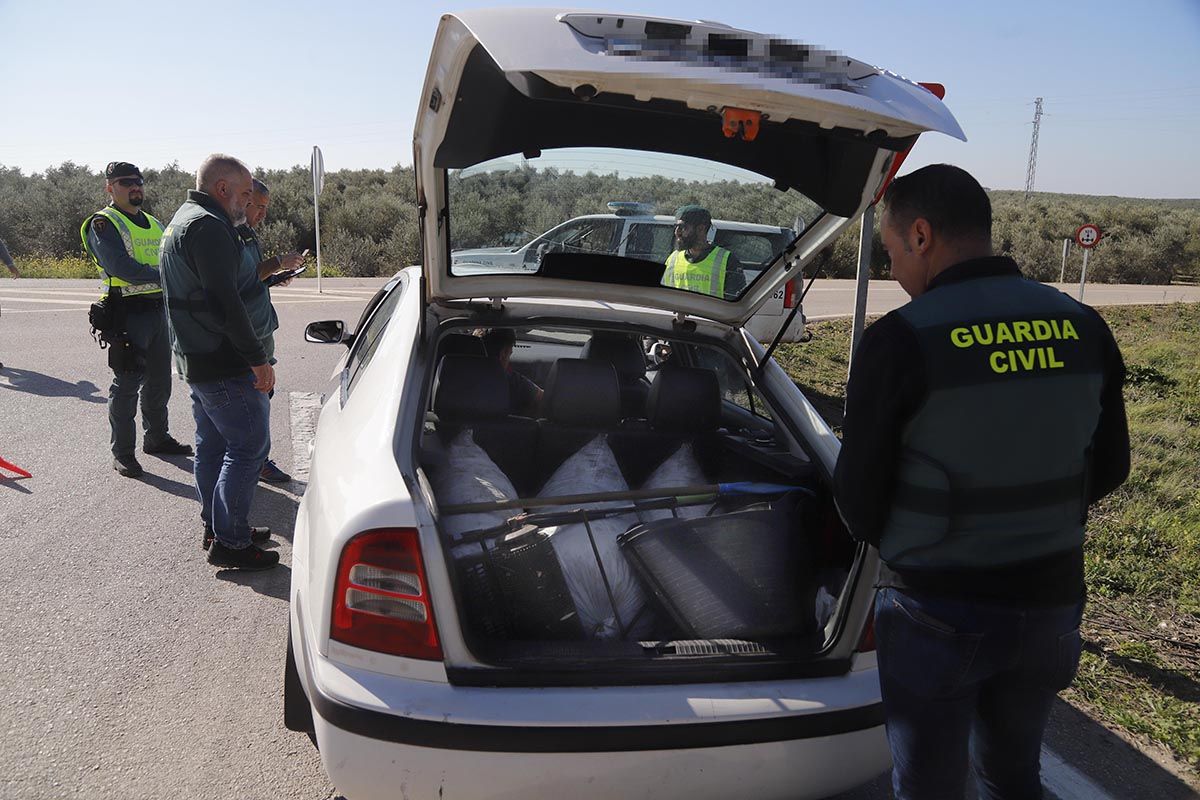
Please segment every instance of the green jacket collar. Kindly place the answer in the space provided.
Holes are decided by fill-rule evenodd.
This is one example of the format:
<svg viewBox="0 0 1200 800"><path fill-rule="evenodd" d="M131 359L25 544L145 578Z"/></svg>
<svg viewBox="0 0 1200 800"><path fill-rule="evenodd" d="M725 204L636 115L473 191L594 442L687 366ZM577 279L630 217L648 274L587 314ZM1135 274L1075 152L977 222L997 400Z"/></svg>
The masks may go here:
<svg viewBox="0 0 1200 800"><path fill-rule="evenodd" d="M232 221L218 202L208 193L198 190L188 190L187 195L187 200L197 204L216 215L227 222L232 226Z"/></svg>
<svg viewBox="0 0 1200 800"><path fill-rule="evenodd" d="M1021 276L1020 268L1012 259L1005 256L992 256L988 257L972 259L953 265L937 275L929 282L926 292L941 286L972 279L1005 275Z"/></svg>

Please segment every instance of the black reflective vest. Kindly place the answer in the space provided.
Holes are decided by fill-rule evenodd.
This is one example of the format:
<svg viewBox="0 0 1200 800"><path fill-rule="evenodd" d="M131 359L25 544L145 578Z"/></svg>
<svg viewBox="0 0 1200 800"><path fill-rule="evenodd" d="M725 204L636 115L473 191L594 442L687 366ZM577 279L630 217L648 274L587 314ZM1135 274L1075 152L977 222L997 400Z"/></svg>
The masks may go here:
<svg viewBox="0 0 1200 800"><path fill-rule="evenodd" d="M1099 420L1106 335L1083 306L1059 291L1013 274L962 281L939 287L915 299L897 312L915 331L928 375L928 397L902 430L902 447L890 513L880 540L880 555L892 567L923 569L964 569L1012 564L1080 547L1086 513L1089 448Z"/></svg>

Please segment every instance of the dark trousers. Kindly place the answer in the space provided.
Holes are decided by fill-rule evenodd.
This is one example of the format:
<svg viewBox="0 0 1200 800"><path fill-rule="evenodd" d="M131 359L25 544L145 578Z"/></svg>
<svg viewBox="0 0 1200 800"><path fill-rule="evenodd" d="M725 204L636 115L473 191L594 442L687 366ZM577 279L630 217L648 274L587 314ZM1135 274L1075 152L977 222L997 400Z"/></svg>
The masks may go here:
<svg viewBox="0 0 1200 800"><path fill-rule="evenodd" d="M168 404L171 394L171 351L165 313L161 307L156 310L132 312L126 315L126 329L131 343L141 355L142 368L130 370L115 370L109 393L108 410L111 448L114 456L133 456L136 446L136 413L140 394L144 441L159 442L168 435Z"/></svg>
<svg viewBox="0 0 1200 800"><path fill-rule="evenodd" d="M884 588L876 596L875 617L879 670L889 744L893 755L893 788L896 800L962 800L969 759L976 772L980 800L1036 800L1042 797L1040 778L1040 744L1056 692L1068 687L1078 668L1081 645L1079 627L1083 603L1052 607L1007 607Z"/></svg>

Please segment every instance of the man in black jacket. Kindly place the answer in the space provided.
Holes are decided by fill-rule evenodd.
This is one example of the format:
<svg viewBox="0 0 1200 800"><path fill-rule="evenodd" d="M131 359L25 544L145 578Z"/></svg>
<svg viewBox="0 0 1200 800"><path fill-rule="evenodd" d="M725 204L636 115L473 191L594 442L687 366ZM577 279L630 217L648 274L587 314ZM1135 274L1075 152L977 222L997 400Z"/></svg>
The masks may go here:
<svg viewBox="0 0 1200 800"><path fill-rule="evenodd" d="M161 249L161 272L176 360L190 387L197 430L194 469L207 545L209 529L215 537L207 559L213 564L244 569L266 569L278 564L278 553L258 548L270 535L266 528L251 528L247 522L260 471L269 447L269 393L275 384L274 372L246 309L264 291L255 276L248 281L239 280L242 263L242 244L232 221L243 216L251 195L251 176L244 164L228 155L212 155L198 170L197 184L164 232Z"/></svg>
<svg viewBox="0 0 1200 800"><path fill-rule="evenodd" d="M874 615L878 661L897 799L962 797L969 751L983 798L1040 798L1039 745L1053 699L1074 677L1080 653L1079 625L1084 601L1083 544L1086 507L1119 486L1129 474L1129 443L1122 393L1125 366L1109 329L1097 313L1056 290L1023 278L1012 259L991 255L991 205L982 187L962 169L936 164L895 180L885 195L880 234L895 277L913 300L870 326L854 356L848 387L843 443L835 474L835 496L851 535L879 548L882 562Z"/></svg>

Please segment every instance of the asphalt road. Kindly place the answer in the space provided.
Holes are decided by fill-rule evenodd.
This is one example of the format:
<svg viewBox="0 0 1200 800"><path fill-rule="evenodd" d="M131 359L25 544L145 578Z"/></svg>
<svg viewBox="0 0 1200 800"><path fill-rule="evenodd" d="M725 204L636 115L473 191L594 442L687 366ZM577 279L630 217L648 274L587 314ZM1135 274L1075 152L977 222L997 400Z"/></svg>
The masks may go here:
<svg viewBox="0 0 1200 800"><path fill-rule="evenodd" d="M93 281L0 280L0 456L33 472L31 480L0 480L0 632L0 798L331 798L335 794L307 737L284 730L281 720L282 672L290 572L286 565L266 573L219 572L205 562L188 458L140 457L148 474L141 480L124 479L111 470L105 400L111 375L86 328L86 308L95 295ZM288 397L324 391L341 347L304 344L301 331L313 319L342 318L352 325L380 280L327 280L323 296L309 280L274 293L282 327L277 334L278 380L272 411L273 457L285 471L293 468L293 438ZM1068 707L1057 709L1048 744L1111 797L1191 798L1191 791L1160 766ZM289 538L302 483L280 488L260 485L250 521L272 526L284 565L291 563ZM853 301L852 282L829 282L806 301L809 316L847 312ZM180 440L191 441L194 429L185 384L176 383L170 406L171 429ZM881 780L837 800L887 798L886 783ZM1200 300L1200 291L1169 287L1144 294L1181 293L1180 299Z"/></svg>

